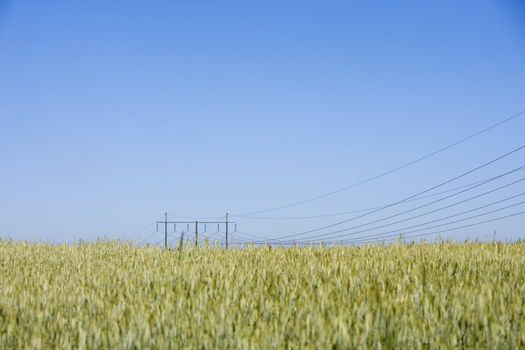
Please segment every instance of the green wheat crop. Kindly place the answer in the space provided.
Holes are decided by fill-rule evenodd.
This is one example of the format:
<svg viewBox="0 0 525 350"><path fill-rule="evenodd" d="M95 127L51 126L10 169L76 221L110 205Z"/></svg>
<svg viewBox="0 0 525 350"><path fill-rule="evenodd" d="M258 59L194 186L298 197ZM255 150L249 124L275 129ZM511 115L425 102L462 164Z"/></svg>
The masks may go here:
<svg viewBox="0 0 525 350"><path fill-rule="evenodd" d="M463 348L512 349L525 348L525 243L448 243L354 247L318 247L221 249L217 247L184 247L183 251L155 248L139 248L129 244L107 242L57 246L0 241L0 349L183 349L246 349L305 348L440 349Z"/></svg>

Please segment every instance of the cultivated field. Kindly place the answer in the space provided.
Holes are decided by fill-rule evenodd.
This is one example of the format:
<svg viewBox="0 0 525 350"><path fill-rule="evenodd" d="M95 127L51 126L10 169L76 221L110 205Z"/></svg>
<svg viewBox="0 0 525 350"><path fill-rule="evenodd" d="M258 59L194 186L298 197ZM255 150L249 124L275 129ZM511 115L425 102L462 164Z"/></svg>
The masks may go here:
<svg viewBox="0 0 525 350"><path fill-rule="evenodd" d="M0 242L0 349L57 348L122 348L126 349L163 348L243 348L314 348L318 349L339 348L471 348L512 349L525 348L525 243L503 244L492 243L395 245L354 248L253 248L225 250L211 247L199 248L185 247L182 253L154 248L137 248L127 244L103 243L69 246L61 246Z"/></svg>

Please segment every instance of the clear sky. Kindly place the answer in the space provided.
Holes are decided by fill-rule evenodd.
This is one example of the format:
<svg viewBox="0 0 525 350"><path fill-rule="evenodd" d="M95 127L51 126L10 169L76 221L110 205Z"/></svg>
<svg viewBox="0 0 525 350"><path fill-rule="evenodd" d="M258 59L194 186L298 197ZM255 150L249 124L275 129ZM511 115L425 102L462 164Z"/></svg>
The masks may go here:
<svg viewBox="0 0 525 350"><path fill-rule="evenodd" d="M274 207L325 193L396 167L449 144L525 109L525 7L517 1L183 1L0 1L0 236L54 242L103 237L141 240L155 228L141 229L168 211L171 219L177 216L221 216L224 212L243 213ZM391 203L458 175L525 143L525 117L519 117L470 141L376 181L303 205L262 214L266 216L304 216L346 211ZM320 219L273 221L238 218L239 230L267 237L296 233L352 217L348 215ZM441 235L445 237L487 239L495 229L499 239L525 238L525 215L508 219ZM475 208L525 191L524 182L443 212L405 223L409 225ZM441 189L468 184L525 164L524 150ZM466 198L525 176L525 170L455 198ZM476 220L495 217L525 209L524 204ZM368 216L368 221L386 216L382 212ZM521 197L487 210L525 200ZM407 203L403 209L426 202Z"/></svg>

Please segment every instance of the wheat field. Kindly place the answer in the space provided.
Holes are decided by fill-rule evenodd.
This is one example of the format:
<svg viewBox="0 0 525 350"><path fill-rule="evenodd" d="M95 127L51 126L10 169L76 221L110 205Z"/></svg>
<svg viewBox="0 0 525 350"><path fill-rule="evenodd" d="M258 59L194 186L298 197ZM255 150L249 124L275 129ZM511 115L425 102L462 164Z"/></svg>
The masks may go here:
<svg viewBox="0 0 525 350"><path fill-rule="evenodd" d="M227 349L293 349L412 348L416 349L455 348L525 349L525 243L430 243L355 247L298 247L286 248L266 247L223 250L219 247L185 247L181 251L137 247L127 243L109 242L57 246L0 241L0 349L103 349Z"/></svg>

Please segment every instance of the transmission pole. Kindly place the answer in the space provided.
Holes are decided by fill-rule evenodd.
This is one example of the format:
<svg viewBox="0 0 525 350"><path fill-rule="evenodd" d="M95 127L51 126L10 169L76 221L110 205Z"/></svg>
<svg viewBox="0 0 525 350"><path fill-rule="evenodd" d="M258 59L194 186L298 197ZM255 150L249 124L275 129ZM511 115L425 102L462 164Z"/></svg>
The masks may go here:
<svg viewBox="0 0 525 350"><path fill-rule="evenodd" d="M165 222L164 220L165 228L165 248L167 248L167 240L168 228L167 224L168 226L167 211L165 214Z"/></svg>
<svg viewBox="0 0 525 350"><path fill-rule="evenodd" d="M225 235L226 233L226 249L229 245L229 224L236 224L236 221L229 221L228 213L226 213L226 221L168 221L168 220L166 211L165 216L163 221L157 221L157 225L164 224L164 234L165 248L169 247L167 239L168 235L168 224L187 224L187 231L182 230L180 241L181 247L183 243L184 234L191 234L190 228L189 228L191 224L195 224L195 245L198 246L199 224L225 224L226 230Z"/></svg>
<svg viewBox="0 0 525 350"><path fill-rule="evenodd" d="M226 213L225 224L225 231L226 245L226 249L228 249L228 213Z"/></svg>

